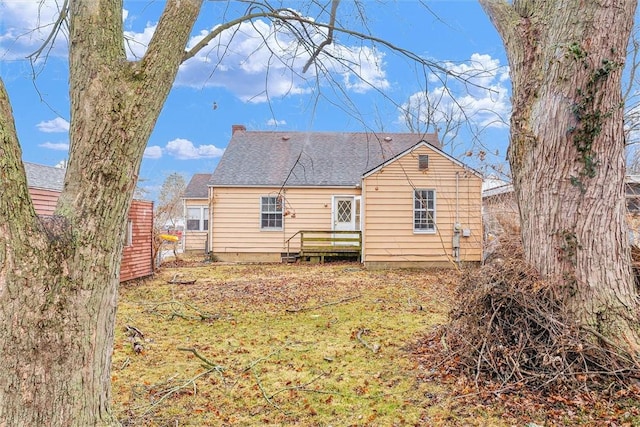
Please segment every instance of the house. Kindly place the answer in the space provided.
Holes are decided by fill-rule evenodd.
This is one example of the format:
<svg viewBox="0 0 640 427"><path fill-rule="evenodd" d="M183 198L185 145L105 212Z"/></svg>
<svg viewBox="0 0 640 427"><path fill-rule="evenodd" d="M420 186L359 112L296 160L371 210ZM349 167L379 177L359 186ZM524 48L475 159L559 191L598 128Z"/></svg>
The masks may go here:
<svg viewBox="0 0 640 427"><path fill-rule="evenodd" d="M328 241L337 253L348 251L349 244L357 247L360 260L369 268L447 266L454 262L480 262L482 258L481 175L442 151L436 134L305 132L276 132L247 131L244 126L234 124L231 140L209 182L209 230L208 245L215 258L224 261L272 262L306 254L303 239L309 230L326 233L324 237L315 238L315 242Z"/></svg>
<svg viewBox="0 0 640 427"><path fill-rule="evenodd" d="M183 247L185 251L199 251L208 252L207 239L208 235L209 217L208 186L211 174L194 174L185 189L183 200L185 223L186 226L183 233Z"/></svg>
<svg viewBox="0 0 640 427"><path fill-rule="evenodd" d="M519 233L520 221L518 207L515 198L514 186L509 182L489 178L483 182L483 217L486 243L490 245L493 239L504 232ZM640 175L625 175L625 192L629 241L640 246ZM485 247L485 256L489 255L490 250Z"/></svg>
<svg viewBox="0 0 640 427"><path fill-rule="evenodd" d="M120 272L120 282L147 276L153 273L152 252L153 202L142 200L133 200L129 212ZM65 169L24 162L29 190L37 215L53 215L58 198L62 190L64 182Z"/></svg>

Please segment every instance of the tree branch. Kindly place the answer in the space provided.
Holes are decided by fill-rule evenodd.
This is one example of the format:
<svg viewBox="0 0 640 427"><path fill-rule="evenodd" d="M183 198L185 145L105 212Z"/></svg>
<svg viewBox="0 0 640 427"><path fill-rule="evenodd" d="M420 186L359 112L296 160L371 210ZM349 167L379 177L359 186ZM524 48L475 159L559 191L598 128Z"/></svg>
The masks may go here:
<svg viewBox="0 0 640 427"><path fill-rule="evenodd" d="M518 22L524 17L516 11L516 1L513 5L504 0L479 0L480 4L492 22L508 49L512 45L518 41L516 29ZM528 1L524 0L517 3L521 11L528 9Z"/></svg>
<svg viewBox="0 0 640 427"><path fill-rule="evenodd" d="M50 50L53 46L54 40L56 37L67 17L69 9L68 7L69 3L69 0L65 0L61 8L60 7L60 12L56 20L53 24L53 26L46 39L37 50L29 55L28 56L32 64L36 62L47 47L51 44Z"/></svg>
<svg viewBox="0 0 640 427"><path fill-rule="evenodd" d="M2 242L18 237L23 238L28 223L33 226L33 222L24 221L27 217L35 218L35 212L28 191L26 175L22 161L22 156L9 97L2 80L0 77L0 178L2 189L0 193L0 231L0 246L2 250ZM0 251L0 261L4 256Z"/></svg>
<svg viewBox="0 0 640 427"><path fill-rule="evenodd" d="M304 69L305 72L323 48L332 42L334 33L338 32L385 47L411 60L428 68L453 77L470 85L477 86L464 76L456 73L437 63L424 58L413 52L395 45L388 41L372 35L335 26L335 17L339 0L333 0L330 23L322 23L293 13L288 9L276 9L251 13L218 26L208 34L204 38L188 51L182 53L182 62L193 57L224 31L245 22L258 18L267 18L273 21L280 21L284 23L294 22L315 28L327 30L328 38L317 47L308 32L304 32L306 44L315 47L311 53L311 57ZM303 32L291 30L301 39ZM482 0L486 2L500 1L504 0ZM510 7L506 2L505 6Z"/></svg>
<svg viewBox="0 0 640 427"><path fill-rule="evenodd" d="M325 47L333 43L333 35L337 10L340 0L332 0L332 5L330 14L330 18L328 31L326 39L321 43L313 53L303 68L302 72L306 73L308 69L311 65L316 59Z"/></svg>
<svg viewBox="0 0 640 427"><path fill-rule="evenodd" d="M179 66L184 60L184 48L187 44L194 24L199 15L203 0L170 0L166 5L156 29L145 54L141 61L142 69L135 71L151 77L151 79L166 86L166 82L173 82ZM166 70L173 72L172 76L166 76ZM170 89L171 85L169 85L166 92Z"/></svg>
<svg viewBox="0 0 640 427"><path fill-rule="evenodd" d="M260 12L256 13L248 14L236 19L227 22L216 27L193 47L189 50L183 53L181 62L184 62L193 57L210 43L214 39L226 30L230 29L239 24L258 18L262 18L281 19L281 18L277 13L269 12Z"/></svg>

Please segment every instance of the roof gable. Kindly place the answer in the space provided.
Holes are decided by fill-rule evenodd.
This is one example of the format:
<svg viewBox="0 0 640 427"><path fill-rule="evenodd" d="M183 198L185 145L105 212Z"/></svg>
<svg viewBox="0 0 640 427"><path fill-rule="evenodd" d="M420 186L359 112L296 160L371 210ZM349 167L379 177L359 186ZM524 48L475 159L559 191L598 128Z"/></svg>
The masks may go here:
<svg viewBox="0 0 640 427"><path fill-rule="evenodd" d="M184 193L183 198L187 199L190 198L208 198L208 183L211 177L211 174L194 174L185 189Z"/></svg>
<svg viewBox="0 0 640 427"><path fill-rule="evenodd" d="M438 145L437 135L432 134L386 133L292 132L269 132L236 130L209 183L214 186L334 186L356 187L360 185L362 176L367 171L378 166L422 141L432 146Z"/></svg>
<svg viewBox="0 0 640 427"><path fill-rule="evenodd" d="M470 167L438 148L422 140L413 146L377 166L363 173L363 178L366 178L382 169L389 164L410 153L421 147L427 147L454 164L471 172L479 178L482 178L482 174Z"/></svg>

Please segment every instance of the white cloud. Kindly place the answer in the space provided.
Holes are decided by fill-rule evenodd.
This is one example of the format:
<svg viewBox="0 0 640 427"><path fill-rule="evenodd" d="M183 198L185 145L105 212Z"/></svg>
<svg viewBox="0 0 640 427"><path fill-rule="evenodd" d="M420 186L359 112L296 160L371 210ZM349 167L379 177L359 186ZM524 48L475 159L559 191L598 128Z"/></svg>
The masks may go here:
<svg viewBox="0 0 640 427"><path fill-rule="evenodd" d="M0 1L0 14L3 24L0 31L0 60L22 59L31 54L43 44L47 39L59 14L59 9L63 2L34 0L25 0L21 1ZM65 35L59 33L51 50L47 50L47 56L65 57L67 52Z"/></svg>
<svg viewBox="0 0 640 427"><path fill-rule="evenodd" d="M332 56L338 57L346 59L351 64L348 69L343 63L338 63L334 64L335 69L342 75L347 88L357 93L365 93L373 88L383 91L390 87L383 65L384 54L368 47L363 47L356 49L339 46L333 48Z"/></svg>
<svg viewBox="0 0 640 427"><path fill-rule="evenodd" d="M213 145L201 145L196 147L192 142L186 139L178 138L167 143L165 150L168 154L178 159L184 160L206 158L212 158L221 157L225 150L218 148Z"/></svg>
<svg viewBox="0 0 640 427"><path fill-rule="evenodd" d="M163 151L161 147L159 146L148 146L144 151L143 157L145 158L154 159L158 159L162 157Z"/></svg>
<svg viewBox="0 0 640 427"><path fill-rule="evenodd" d="M287 124L286 120L277 120L272 118L268 120L266 124L268 126L280 126L285 125Z"/></svg>
<svg viewBox="0 0 640 427"><path fill-rule="evenodd" d="M201 89L205 87L219 87L227 90L243 101L258 103L285 96L311 93L318 83L317 73L328 73L343 84L347 90L359 93L364 93L375 88L384 89L390 87L385 75L383 54L367 47L340 45L336 42L326 47L317 60L322 63L320 68L312 66L307 73L301 73L310 56L309 50L299 45L292 30L288 27L258 19L251 22L244 22L223 32L193 58L181 65L175 85ZM19 1L0 2L0 15L3 23L9 23L0 35L0 59L23 58L37 49L47 37L58 14L58 6L54 0L23 0ZM127 57L132 61L143 56L156 28L157 22L146 22L143 27L133 25L140 17L123 9L123 20L127 29L124 34ZM309 32L318 44L326 38L326 29L316 30L307 25L303 30L302 24L297 24L300 33ZM59 36L50 55L67 56L66 37ZM189 40L189 47L193 47L209 33L210 29L203 29ZM340 62L334 58L344 58Z"/></svg>
<svg viewBox="0 0 640 427"><path fill-rule="evenodd" d="M310 67L307 73L302 73L302 69L311 56L308 50L299 46L295 36L290 30L282 26L275 27L269 21L257 20L250 23L245 22L222 32L218 38L192 58L181 65L176 84L200 89L204 87L221 87L233 93L242 100L247 102L258 103L285 96L311 93L317 84L317 73L328 73L345 85L346 89L359 93L363 93L375 88L384 90L389 87L384 70L383 54L371 48L360 46L349 47L335 43L326 47L317 60L322 63L321 68ZM189 41L189 47L193 47L208 34L210 30L203 30ZM324 40L325 34L307 27L317 42ZM334 58L342 58L341 62Z"/></svg>
<svg viewBox="0 0 640 427"><path fill-rule="evenodd" d="M142 32L128 31L124 31L125 45L128 60L138 60L143 56L156 28L156 24L147 23Z"/></svg>
<svg viewBox="0 0 640 427"><path fill-rule="evenodd" d="M399 121L406 120L404 111L408 110L423 123L434 123L446 128L446 123L457 122L466 122L479 128L506 128L511 111L511 104L509 96L509 71L507 66L501 65L499 60L487 55L474 53L471 57L469 62L462 63L444 62L444 67L464 80L455 79L442 74L431 74L429 78L430 86L428 92L417 92L410 96L408 102L402 105Z"/></svg>
<svg viewBox="0 0 640 427"><path fill-rule="evenodd" d="M49 133L68 132L69 130L69 122L62 118L58 117L48 121L39 122L36 126L38 130L45 133Z"/></svg>
<svg viewBox="0 0 640 427"><path fill-rule="evenodd" d="M60 143L46 142L38 145L41 147L53 150L60 151L66 151L70 148L68 143Z"/></svg>

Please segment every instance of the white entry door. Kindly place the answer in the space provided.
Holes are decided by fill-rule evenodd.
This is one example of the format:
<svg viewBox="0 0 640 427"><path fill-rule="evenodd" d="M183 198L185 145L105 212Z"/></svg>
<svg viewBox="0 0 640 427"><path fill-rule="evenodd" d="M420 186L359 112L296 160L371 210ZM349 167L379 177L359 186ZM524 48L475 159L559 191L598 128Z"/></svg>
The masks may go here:
<svg viewBox="0 0 640 427"><path fill-rule="evenodd" d="M359 198L351 196L334 196L333 217L333 230L338 231L355 231L360 229L359 223L360 219L359 210ZM352 238L350 239L357 238L357 234L346 234L335 237ZM357 245L357 242L336 242L337 245Z"/></svg>
<svg viewBox="0 0 640 427"><path fill-rule="evenodd" d="M354 197L335 196L334 199L334 208L333 229L337 231L349 231L356 230L355 217Z"/></svg>

